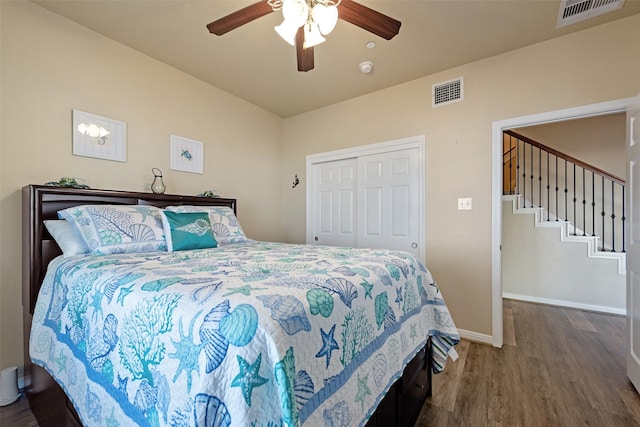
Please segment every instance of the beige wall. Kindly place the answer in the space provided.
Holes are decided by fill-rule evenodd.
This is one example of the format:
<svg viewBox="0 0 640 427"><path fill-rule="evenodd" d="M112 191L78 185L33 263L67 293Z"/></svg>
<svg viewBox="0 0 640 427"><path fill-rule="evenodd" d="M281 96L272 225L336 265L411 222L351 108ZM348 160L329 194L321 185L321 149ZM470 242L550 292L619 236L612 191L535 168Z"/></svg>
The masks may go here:
<svg viewBox="0 0 640 427"><path fill-rule="evenodd" d="M0 367L21 364L20 279L20 187L29 183L40 183L70 174L86 179L92 187L145 191L151 179L150 168L159 167L164 171L169 192L193 194L213 187L223 195L239 198L239 216L250 238L302 242L305 238L305 163L307 154L426 134L426 218L427 262L441 288L459 328L491 335L491 134L493 121L574 106L628 97L640 93L640 61L635 48L640 41L640 15L440 73L306 114L284 120L29 3L0 2L2 79L0 166L0 322ZM128 162L120 163L71 156L71 109L79 109L128 122ZM172 133L205 142L205 175L199 176L168 170L168 135ZM465 102L431 109L431 84L464 75ZM457 197L473 197L473 212L456 211ZM297 172L302 184L292 190L291 181Z"/></svg>
<svg viewBox="0 0 640 427"><path fill-rule="evenodd" d="M514 131L603 170L624 179L626 171L626 149L625 145L626 133L626 116L623 112L587 118L551 123L514 129Z"/></svg>
<svg viewBox="0 0 640 427"><path fill-rule="evenodd" d="M305 155L421 134L426 134L426 217L427 265L441 289L458 327L482 334L491 335L491 238L492 122L565 108L630 97L640 93L640 57L636 54L640 41L640 14L626 19L480 61L286 120L283 173L287 177L305 170ZM302 243L305 239L305 195L303 186L284 192L286 233L287 241ZM431 109L431 85L460 76L464 77L464 102ZM473 211L457 211L457 197L473 197Z"/></svg>
<svg viewBox="0 0 640 427"><path fill-rule="evenodd" d="M238 198L239 218L250 238L268 240L283 240L281 158L282 122L280 118L122 45L57 16L29 2L11 2L1 1L1 44L2 73L0 177L0 231L1 235L0 280L0 368L22 364L21 253L21 223L20 188L27 184L57 180L64 175L84 178L94 188L147 191L152 178L151 167L158 167L163 171L168 193L196 194L208 189L216 189L222 196ZM71 152L71 109L78 109L127 122L127 162L123 163L73 156ZM204 175L169 170L169 134L174 134L203 142L205 148Z"/></svg>

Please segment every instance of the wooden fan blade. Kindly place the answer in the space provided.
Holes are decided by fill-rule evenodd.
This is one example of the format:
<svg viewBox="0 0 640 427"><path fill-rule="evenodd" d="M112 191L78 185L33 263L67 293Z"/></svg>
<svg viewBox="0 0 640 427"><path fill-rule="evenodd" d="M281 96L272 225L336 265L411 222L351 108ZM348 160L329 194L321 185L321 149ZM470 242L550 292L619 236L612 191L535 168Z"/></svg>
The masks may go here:
<svg viewBox="0 0 640 427"><path fill-rule="evenodd" d="M389 40L399 33L401 22L394 19L358 3L352 0L342 0L338 7L338 14L339 18L379 36L387 40Z"/></svg>
<svg viewBox="0 0 640 427"><path fill-rule="evenodd" d="M298 71L305 72L312 70L314 67L314 47L304 48L304 27L300 27L297 31L295 41L296 47L297 59Z"/></svg>
<svg viewBox="0 0 640 427"><path fill-rule="evenodd" d="M238 10L206 25L210 33L220 36L226 33L252 21L273 12L272 8L266 0L263 0Z"/></svg>

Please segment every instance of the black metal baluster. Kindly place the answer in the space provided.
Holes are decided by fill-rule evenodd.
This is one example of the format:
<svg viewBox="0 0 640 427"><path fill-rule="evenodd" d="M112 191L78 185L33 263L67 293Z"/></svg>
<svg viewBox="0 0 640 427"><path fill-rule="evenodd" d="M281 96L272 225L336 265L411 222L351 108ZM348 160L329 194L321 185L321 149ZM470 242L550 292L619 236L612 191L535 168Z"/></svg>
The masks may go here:
<svg viewBox="0 0 640 427"><path fill-rule="evenodd" d="M568 194L567 183L567 161L568 160L564 159L564 190L565 218L565 222L568 222L567 207L568 202L567 201Z"/></svg>
<svg viewBox="0 0 640 427"><path fill-rule="evenodd" d="M514 151L513 142L513 138L511 135L509 138L509 194L514 194L514 189L512 186L513 182L512 177L512 169L513 149Z"/></svg>
<svg viewBox="0 0 640 427"><path fill-rule="evenodd" d="M625 242L625 230L625 219L626 221L625 212L626 188L626 185L621 185L622 189L622 215L621 219L622 225L622 253L626 253Z"/></svg>
<svg viewBox="0 0 640 427"><path fill-rule="evenodd" d="M602 176L601 178L602 196L601 195L602 203L602 251L605 251L605 218L606 214L605 212L604 191L604 177Z"/></svg>
<svg viewBox="0 0 640 427"><path fill-rule="evenodd" d="M582 168L583 176L582 175L583 183L583 201L582 199L583 207L583 236L586 236L586 187L585 170L586 169Z"/></svg>
<svg viewBox="0 0 640 427"><path fill-rule="evenodd" d="M530 177L531 187L531 196L532 200L530 201L532 209L534 206L534 182L533 184L534 174L533 168L534 166L534 162L533 145L530 145L531 155L531 173Z"/></svg>
<svg viewBox="0 0 640 427"><path fill-rule="evenodd" d="M595 231L595 205L596 207L595 198L595 175L593 171L592 173L592 204L591 202L592 210L592 236L596 236Z"/></svg>
<svg viewBox="0 0 640 427"><path fill-rule="evenodd" d="M576 229L577 224L578 226L578 217L576 214L576 203L578 200L576 196L576 165L574 162L573 167L573 235L577 237Z"/></svg>
<svg viewBox="0 0 640 427"><path fill-rule="evenodd" d="M510 184L507 184L508 180L507 174L506 173L506 169L508 165L508 161L507 156L509 155L510 157L510 153L507 147L507 142L504 137L504 133L503 135L503 170L502 168L503 176L503 195L508 193Z"/></svg>
<svg viewBox="0 0 640 427"><path fill-rule="evenodd" d="M547 191L547 221L550 221L550 208L549 210L550 204L550 181L549 160L549 152L547 152L547 183L546 187Z"/></svg>
<svg viewBox="0 0 640 427"><path fill-rule="evenodd" d="M559 156L555 155L555 173L556 177L555 194L555 208L554 206L556 221L558 221L559 212L558 205L558 189L559 191L558 182L558 157Z"/></svg>
<svg viewBox="0 0 640 427"><path fill-rule="evenodd" d="M520 140L518 138L516 141L516 194L520 194L520 165L519 148L519 144Z"/></svg>
<svg viewBox="0 0 640 427"><path fill-rule="evenodd" d="M542 188L542 184L541 165L541 155L542 151L539 147L538 149L539 155L539 178L538 176L539 184L539 207L542 207L542 192L541 194Z"/></svg>
<svg viewBox="0 0 640 427"><path fill-rule="evenodd" d="M615 183L612 179L611 183L612 185L612 191L611 195L612 199L612 212L611 216L612 222L611 221L612 227L612 243L611 252L616 252L615 247L615 216L616 218L615 211Z"/></svg>
<svg viewBox="0 0 640 427"><path fill-rule="evenodd" d="M526 148L524 145L524 140L523 143L523 175L522 173L523 179L523 207L526 207Z"/></svg>

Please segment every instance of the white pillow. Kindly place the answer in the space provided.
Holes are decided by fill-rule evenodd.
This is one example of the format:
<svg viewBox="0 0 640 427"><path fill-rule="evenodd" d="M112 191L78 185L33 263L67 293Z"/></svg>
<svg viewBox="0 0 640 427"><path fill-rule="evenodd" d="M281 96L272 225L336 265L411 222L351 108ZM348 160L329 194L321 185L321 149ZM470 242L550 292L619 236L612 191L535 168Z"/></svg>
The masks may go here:
<svg viewBox="0 0 640 427"><path fill-rule="evenodd" d="M47 229L62 251L64 257L67 257L77 255L86 254L90 251L83 239L73 225L65 220L45 220L44 224Z"/></svg>

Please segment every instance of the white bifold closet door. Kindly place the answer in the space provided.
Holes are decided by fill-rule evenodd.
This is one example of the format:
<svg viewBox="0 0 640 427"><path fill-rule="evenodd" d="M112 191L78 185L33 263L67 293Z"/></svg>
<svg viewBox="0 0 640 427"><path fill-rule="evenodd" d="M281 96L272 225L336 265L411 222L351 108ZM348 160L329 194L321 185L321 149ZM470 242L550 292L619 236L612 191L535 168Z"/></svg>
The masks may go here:
<svg viewBox="0 0 640 427"><path fill-rule="evenodd" d="M423 229L420 225L423 188L420 184L420 154L418 148L406 148L404 149L311 164L310 183L311 190L309 208L313 210L309 217L311 244L358 247L398 249L421 255L420 238Z"/></svg>

